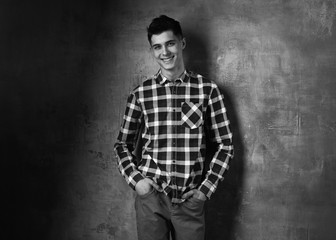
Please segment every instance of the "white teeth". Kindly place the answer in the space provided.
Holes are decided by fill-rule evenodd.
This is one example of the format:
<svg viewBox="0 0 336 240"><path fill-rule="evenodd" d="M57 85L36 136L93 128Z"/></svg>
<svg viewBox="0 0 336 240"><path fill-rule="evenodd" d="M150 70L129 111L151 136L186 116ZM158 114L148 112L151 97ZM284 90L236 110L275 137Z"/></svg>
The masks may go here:
<svg viewBox="0 0 336 240"><path fill-rule="evenodd" d="M170 62L173 58L174 57L169 57L171 58L162 59L163 62Z"/></svg>

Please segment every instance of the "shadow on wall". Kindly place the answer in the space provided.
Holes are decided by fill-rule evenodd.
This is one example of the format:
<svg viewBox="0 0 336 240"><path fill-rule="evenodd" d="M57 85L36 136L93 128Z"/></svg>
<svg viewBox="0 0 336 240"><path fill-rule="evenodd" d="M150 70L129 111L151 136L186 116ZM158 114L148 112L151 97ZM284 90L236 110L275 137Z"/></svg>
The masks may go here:
<svg viewBox="0 0 336 240"><path fill-rule="evenodd" d="M231 95L233 95L226 89L220 89L225 99L225 104L231 124L231 129L233 133L233 142L235 150L235 155L230 164L230 170L226 172L224 181L220 183L216 191L212 196L212 197L206 204L206 239L217 240L224 239L228 240L234 238L235 222L238 216L242 200L242 192L244 172L244 149L240 128L239 120L235 108L235 102ZM185 50L185 57L186 67L190 70L201 74L206 77L210 76L211 53L207 46L209 46L207 36L207 35L203 30L201 34L197 34L197 27L193 29L186 29L184 30L187 41L187 47ZM216 151L215 147L211 145L210 141L207 141L207 149L206 166L208 166L215 151ZM209 29L203 26L202 29Z"/></svg>
<svg viewBox="0 0 336 240"><path fill-rule="evenodd" d="M71 180L79 174L78 166L73 156L75 152L82 152L85 139L80 137L78 133L82 123L78 119L81 102L85 100L82 94L84 90L83 83L87 80L92 59L87 57L95 39L97 30L102 20L103 4L98 1L31 1L27 3L19 3L15 1L6 1L1 4L2 16L3 20L0 24L0 46L6 46L1 53L1 58L7 59L1 65L0 74L7 77L1 78L2 101L7 107L1 112L6 116L1 119L6 121L1 125L4 130L1 135L5 142L1 157L1 174L4 180L2 190L5 210L1 212L4 224L1 234L1 239L49 240L76 239L77 232L73 230L73 226L78 226L78 232L86 230L84 224L75 221L77 216L88 208L81 208L79 203L84 204L84 200L78 193L77 188L83 188L83 184L76 184Z"/></svg>

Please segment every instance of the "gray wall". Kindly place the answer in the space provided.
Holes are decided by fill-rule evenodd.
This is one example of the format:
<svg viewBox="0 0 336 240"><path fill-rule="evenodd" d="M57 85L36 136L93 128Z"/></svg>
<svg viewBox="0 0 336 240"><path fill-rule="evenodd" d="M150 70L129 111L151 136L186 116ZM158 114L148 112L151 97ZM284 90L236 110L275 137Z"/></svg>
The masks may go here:
<svg viewBox="0 0 336 240"><path fill-rule="evenodd" d="M126 184L118 172L112 147L117 136L128 93L148 76L154 74L158 69L148 51L145 28L153 17L164 13L180 20L187 39L186 60L188 68L202 74L218 83L225 96L234 135L236 154L230 169L213 198L206 204L208 240L235 239L322 240L335 239L336 203L335 185L336 181L336 110L336 0L286 0L170 1L79 1L0 1L0 59L1 125L3 186L6 227L2 234L8 234L11 239L92 240L114 239L127 240L136 239L134 204L134 193Z"/></svg>

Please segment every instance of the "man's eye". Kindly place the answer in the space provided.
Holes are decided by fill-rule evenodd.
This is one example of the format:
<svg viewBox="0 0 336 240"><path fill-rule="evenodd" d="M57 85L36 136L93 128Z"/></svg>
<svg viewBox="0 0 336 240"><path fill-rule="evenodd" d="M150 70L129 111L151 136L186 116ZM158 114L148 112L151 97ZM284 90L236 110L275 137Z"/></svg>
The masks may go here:
<svg viewBox="0 0 336 240"><path fill-rule="evenodd" d="M154 46L153 47L154 50L158 50L162 48L161 47L156 45Z"/></svg>
<svg viewBox="0 0 336 240"><path fill-rule="evenodd" d="M169 41L168 46L174 46L175 44L175 42L170 42Z"/></svg>

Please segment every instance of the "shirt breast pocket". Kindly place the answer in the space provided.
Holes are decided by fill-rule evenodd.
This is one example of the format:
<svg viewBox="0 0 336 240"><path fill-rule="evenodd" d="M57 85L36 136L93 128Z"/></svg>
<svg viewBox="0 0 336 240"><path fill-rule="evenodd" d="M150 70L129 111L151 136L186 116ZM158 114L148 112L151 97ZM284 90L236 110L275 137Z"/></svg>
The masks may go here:
<svg viewBox="0 0 336 240"><path fill-rule="evenodd" d="M203 122L202 109L202 104L200 103L187 102L183 102L181 106L181 125L188 128L193 129L197 128L201 126Z"/></svg>

